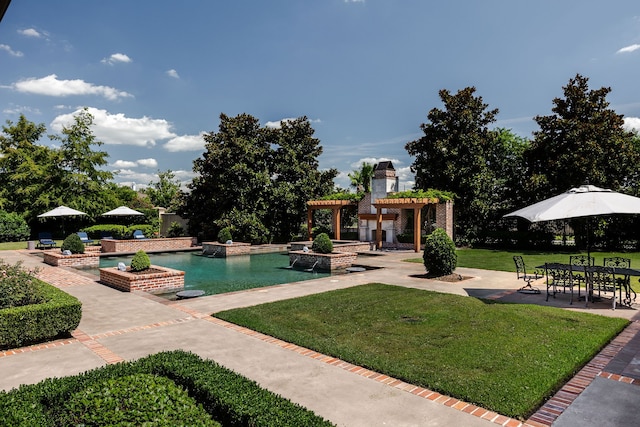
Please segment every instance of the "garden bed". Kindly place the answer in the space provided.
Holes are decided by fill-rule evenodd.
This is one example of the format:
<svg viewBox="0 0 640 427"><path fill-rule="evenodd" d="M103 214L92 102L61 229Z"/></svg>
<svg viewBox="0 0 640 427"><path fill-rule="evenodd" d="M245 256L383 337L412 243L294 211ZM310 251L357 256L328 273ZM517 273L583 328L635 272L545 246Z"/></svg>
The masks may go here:
<svg viewBox="0 0 640 427"><path fill-rule="evenodd" d="M149 269L138 272L131 271L129 266L126 271L121 271L116 267L100 268L100 283L125 292L140 291L156 294L175 292L180 291L184 289L184 278L185 272L165 267L152 265Z"/></svg>
<svg viewBox="0 0 640 427"><path fill-rule="evenodd" d="M47 251L43 252L43 257L46 264L58 267L91 268L97 268L99 265L99 258L100 254L99 251L91 250L81 254L64 255L59 251Z"/></svg>
<svg viewBox="0 0 640 427"><path fill-rule="evenodd" d="M235 242L227 244L228 243L210 242L204 242L202 245L202 254L208 256L225 258L225 257L241 255L249 255L251 250L251 244L249 243Z"/></svg>

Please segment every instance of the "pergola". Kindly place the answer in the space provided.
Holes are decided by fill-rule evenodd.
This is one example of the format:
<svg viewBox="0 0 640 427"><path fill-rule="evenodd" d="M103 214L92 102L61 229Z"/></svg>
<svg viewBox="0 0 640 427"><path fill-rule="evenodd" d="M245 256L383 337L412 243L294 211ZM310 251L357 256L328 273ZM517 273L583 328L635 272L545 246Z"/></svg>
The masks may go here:
<svg viewBox="0 0 640 427"><path fill-rule="evenodd" d="M313 200L307 202L308 207L307 224L308 238L312 241L312 229L313 211L319 209L332 209L332 224L334 232L334 236L335 240L340 240L341 209L345 206L355 204L350 200Z"/></svg>
<svg viewBox="0 0 640 427"><path fill-rule="evenodd" d="M414 213L414 248L415 252L420 252L421 225L421 209L428 204L437 204L440 200L436 198L385 198L383 199L377 199L373 205L376 209L376 246L379 250L382 246L382 226L383 216L382 209L413 209Z"/></svg>

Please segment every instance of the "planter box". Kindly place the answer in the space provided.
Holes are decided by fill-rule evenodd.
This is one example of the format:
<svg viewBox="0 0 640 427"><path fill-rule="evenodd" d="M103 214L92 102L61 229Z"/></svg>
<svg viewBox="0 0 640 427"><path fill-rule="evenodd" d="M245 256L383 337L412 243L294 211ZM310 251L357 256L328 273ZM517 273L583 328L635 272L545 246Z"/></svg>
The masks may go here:
<svg viewBox="0 0 640 427"><path fill-rule="evenodd" d="M353 252L334 252L330 254L323 254L310 251L309 252L299 251L290 251L289 254L290 265L294 265L295 268L306 269L312 268L319 271L332 271L345 269L352 266L357 260L357 253Z"/></svg>
<svg viewBox="0 0 640 427"><path fill-rule="evenodd" d="M99 265L99 251L89 251L82 254L63 255L61 252L57 251L43 251L44 261L46 264L58 267L90 268L97 268Z"/></svg>
<svg viewBox="0 0 640 427"><path fill-rule="evenodd" d="M249 255L251 250L251 244L247 243L235 242L230 244L226 244L215 242L202 242L202 251L203 255L207 255L215 257L224 257L240 255Z"/></svg>
<svg viewBox="0 0 640 427"><path fill-rule="evenodd" d="M106 285L125 292L140 291L157 294L179 291L184 290L184 278L185 272L155 265L151 265L152 272L131 272L129 268L125 271L118 270L117 267L100 268L100 282Z"/></svg>
<svg viewBox="0 0 640 427"><path fill-rule="evenodd" d="M133 239L124 240L108 239L100 239L102 253L123 252L127 253L142 250L146 252L154 251L188 249L194 246L192 237L178 237L174 238Z"/></svg>

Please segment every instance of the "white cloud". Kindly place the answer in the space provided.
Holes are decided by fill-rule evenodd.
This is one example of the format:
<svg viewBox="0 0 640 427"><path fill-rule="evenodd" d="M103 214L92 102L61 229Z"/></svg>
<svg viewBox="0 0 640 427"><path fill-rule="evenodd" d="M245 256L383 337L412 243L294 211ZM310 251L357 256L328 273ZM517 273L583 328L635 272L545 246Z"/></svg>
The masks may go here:
<svg viewBox="0 0 640 427"><path fill-rule="evenodd" d="M55 74L50 75L42 78L30 78L22 80L12 84L12 87L19 92L50 96L63 97L74 95L98 95L110 100L115 100L126 97L132 97L132 95L126 92L117 90L107 86L94 85L78 79L74 80L59 80Z"/></svg>
<svg viewBox="0 0 640 427"><path fill-rule="evenodd" d="M174 78L179 79L180 77L178 73L175 69L171 69L167 71L166 70L166 74L170 77Z"/></svg>
<svg viewBox="0 0 640 427"><path fill-rule="evenodd" d="M403 162L398 159L393 159L386 157L374 158L376 157L368 157L366 158L362 158L355 162L351 163L350 166L355 170L359 170L363 162L371 164L375 167L379 162L384 161L391 161L396 169L397 172L397 166L401 165Z"/></svg>
<svg viewBox="0 0 640 427"><path fill-rule="evenodd" d="M345 3L365 3L365 0L344 0Z"/></svg>
<svg viewBox="0 0 640 427"><path fill-rule="evenodd" d="M112 54L109 58L105 58L101 60L102 63L106 63L112 65L116 63L128 63L132 62L132 59L125 54L119 53L114 53L116 54Z"/></svg>
<svg viewBox="0 0 640 427"><path fill-rule="evenodd" d="M21 106L12 104L7 108L3 109L3 113L8 114L13 114L17 115L21 114L30 113L39 115L42 113L41 112L38 108L34 108L26 106Z"/></svg>
<svg viewBox="0 0 640 427"><path fill-rule="evenodd" d="M152 158L149 158L145 159L141 159L137 160L137 164L141 165L142 166L150 168L154 168L158 166L158 162L154 159Z"/></svg>
<svg viewBox="0 0 640 427"><path fill-rule="evenodd" d="M117 145L148 146L155 146L157 141L172 138L176 136L171 130L170 123L162 119L152 119L147 117L137 118L128 118L123 113L111 114L105 110L93 108L88 108L88 112L92 114L94 118L94 123L92 129L96 138L106 144ZM78 114L81 110L77 110L72 113L58 116L51 123L50 127L59 133L63 126L67 126L73 123L73 117Z"/></svg>
<svg viewBox="0 0 640 427"><path fill-rule="evenodd" d="M198 135L184 135L173 138L167 142L164 146L165 149L170 152L195 151L200 151L204 149L205 143L203 136L204 136L204 131Z"/></svg>
<svg viewBox="0 0 640 427"><path fill-rule="evenodd" d="M27 28L29 29L18 30L18 33L25 36L30 37L39 38L43 36L43 34L42 34L35 29L31 28Z"/></svg>
<svg viewBox="0 0 640 427"><path fill-rule="evenodd" d="M133 168L137 166L137 163L133 161L119 160L118 160L114 162L109 166L120 169L129 168Z"/></svg>
<svg viewBox="0 0 640 427"><path fill-rule="evenodd" d="M153 181L154 179L157 180L157 174L151 173L144 173L138 172L128 169L122 169L117 172L117 177L119 182L128 186L134 184L139 188L143 188L148 183ZM144 185L139 185L142 183Z"/></svg>
<svg viewBox="0 0 640 427"><path fill-rule="evenodd" d="M281 122L285 122L292 121L296 120L296 118L284 118L278 121L269 121L265 123L265 127L270 128L276 129L280 129L281 127Z"/></svg>
<svg viewBox="0 0 640 427"><path fill-rule="evenodd" d="M620 49L615 53L630 53L639 49L640 49L640 44L633 44L628 46L627 46Z"/></svg>
<svg viewBox="0 0 640 427"><path fill-rule="evenodd" d="M4 44L0 44L0 50L3 50L7 52L12 56L21 57L23 56L23 53L19 51L15 51L8 45Z"/></svg>
<svg viewBox="0 0 640 427"><path fill-rule="evenodd" d="M623 126L625 130L630 131L635 131L640 132L640 118L636 117L625 117L624 120L624 124Z"/></svg>

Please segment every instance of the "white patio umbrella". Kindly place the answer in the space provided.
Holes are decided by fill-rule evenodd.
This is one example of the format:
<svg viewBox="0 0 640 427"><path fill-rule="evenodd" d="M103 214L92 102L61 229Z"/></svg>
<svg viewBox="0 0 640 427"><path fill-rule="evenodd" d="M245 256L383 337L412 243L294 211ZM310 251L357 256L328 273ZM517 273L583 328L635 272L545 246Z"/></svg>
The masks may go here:
<svg viewBox="0 0 640 427"><path fill-rule="evenodd" d="M144 215L144 214L140 212L125 206L121 206L117 208L102 214L102 216L135 216Z"/></svg>
<svg viewBox="0 0 640 427"><path fill-rule="evenodd" d="M52 210L39 215L37 216L40 218L52 217L73 216L79 216L88 215L85 213L62 205Z"/></svg>
<svg viewBox="0 0 640 427"><path fill-rule="evenodd" d="M65 216L82 216L87 215L86 213L73 209L63 205L42 214L38 215L38 218L67 217ZM65 234L64 225L64 218L62 224L62 229L63 235Z"/></svg>
<svg viewBox="0 0 640 427"><path fill-rule="evenodd" d="M138 216L143 216L144 214L140 212L130 208L126 206L121 206L117 208L102 214L102 216L127 217ZM126 230L126 226L123 226L123 235Z"/></svg>
<svg viewBox="0 0 640 427"><path fill-rule="evenodd" d="M574 218L618 214L640 214L640 198L597 187L592 185L583 185L577 188L572 188L566 192L505 215L503 217L519 217L532 222L559 220ZM590 256L589 240L588 231L587 236L587 251Z"/></svg>

